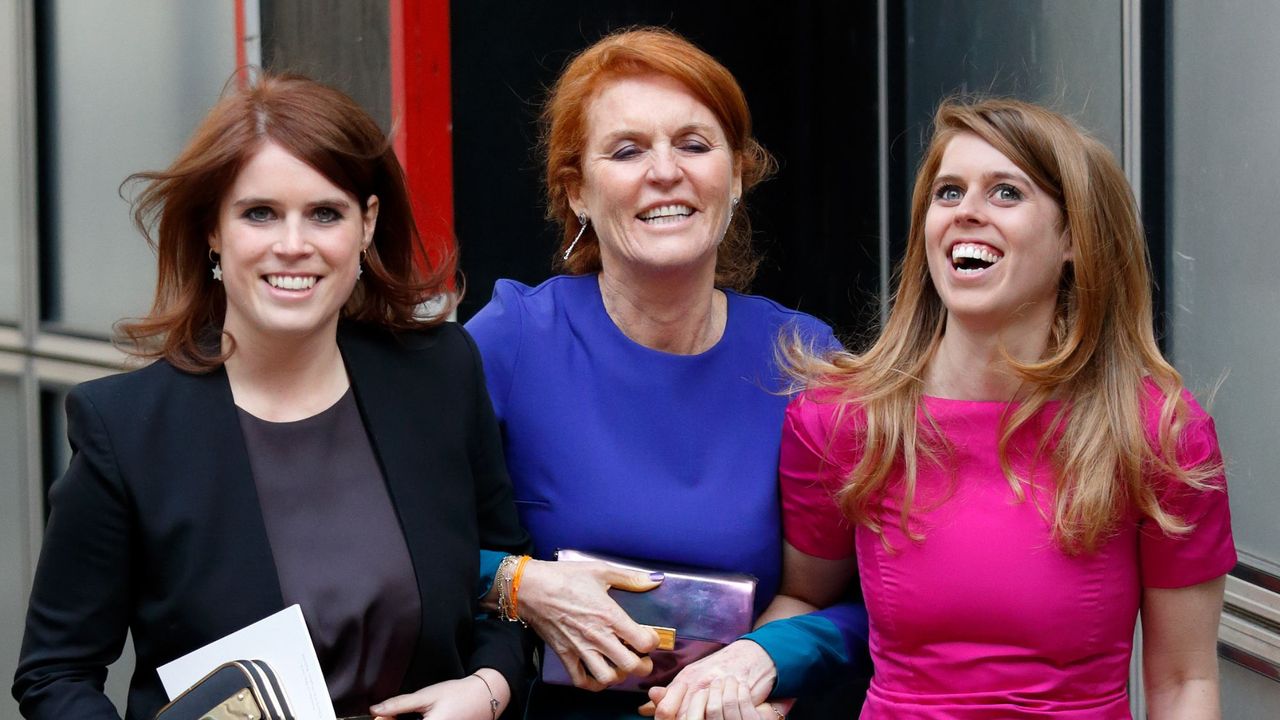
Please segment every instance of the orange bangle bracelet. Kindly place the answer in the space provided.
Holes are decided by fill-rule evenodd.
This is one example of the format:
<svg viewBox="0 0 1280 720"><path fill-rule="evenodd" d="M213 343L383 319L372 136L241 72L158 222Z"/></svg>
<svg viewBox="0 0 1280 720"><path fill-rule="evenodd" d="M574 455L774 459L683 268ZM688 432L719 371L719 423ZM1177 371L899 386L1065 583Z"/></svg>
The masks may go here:
<svg viewBox="0 0 1280 720"><path fill-rule="evenodd" d="M512 618L519 620L518 603L518 593L523 571L526 565L531 558L528 554L520 557L512 576L510 588L510 608Z"/></svg>

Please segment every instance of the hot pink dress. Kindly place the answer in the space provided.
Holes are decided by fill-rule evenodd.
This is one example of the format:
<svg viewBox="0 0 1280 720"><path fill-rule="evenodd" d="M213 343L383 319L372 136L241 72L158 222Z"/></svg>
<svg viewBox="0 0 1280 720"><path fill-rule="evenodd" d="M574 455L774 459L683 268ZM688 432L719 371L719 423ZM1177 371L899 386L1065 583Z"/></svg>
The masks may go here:
<svg viewBox="0 0 1280 720"><path fill-rule="evenodd" d="M866 527L851 528L831 498L858 458L857 441L864 417L856 406L847 407L845 421L837 426L838 405L831 390L802 394L788 407L780 458L785 538L800 551L825 559L846 558L855 553L869 617L874 676L861 716L865 719L978 720L1037 718L1105 720L1130 718L1126 688L1129 662L1142 588L1181 588L1222 576L1236 563L1224 477L1217 491L1200 492L1170 480L1156 479L1164 507L1196 526L1190 535L1167 537L1154 522L1134 512L1097 551L1070 557L1051 539L1052 476L1030 460L1055 408L1049 407L1012 439L1008 455L1020 477L1030 478L1026 502L1019 502L1002 473L996 449L1003 403L924 398L923 408L954 447L943 468L921 459L913 527L926 536L920 543L906 537L899 526L900 492L887 491L879 517L891 549ZM1184 466L1220 456L1212 419L1188 396L1193 416L1178 448ZM1145 410L1149 435L1154 438L1161 396L1150 384Z"/></svg>

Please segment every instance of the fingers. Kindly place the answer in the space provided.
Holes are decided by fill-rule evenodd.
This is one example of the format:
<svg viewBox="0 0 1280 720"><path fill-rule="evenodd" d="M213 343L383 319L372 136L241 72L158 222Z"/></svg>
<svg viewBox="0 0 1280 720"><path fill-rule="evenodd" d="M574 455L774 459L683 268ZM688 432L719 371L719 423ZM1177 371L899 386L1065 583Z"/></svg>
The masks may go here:
<svg viewBox="0 0 1280 720"><path fill-rule="evenodd" d="M370 712L373 716L382 717L387 716L391 717L412 712L423 713L429 709L432 701L424 689L414 693L397 696L388 699L371 707Z"/></svg>
<svg viewBox="0 0 1280 720"><path fill-rule="evenodd" d="M612 630L621 641L635 650L637 654L642 655L652 652L657 649L660 639L656 631L641 625L632 620L626 613L619 608L618 614L613 620Z"/></svg>
<svg viewBox="0 0 1280 720"><path fill-rule="evenodd" d="M704 715L707 720L724 720L725 716L725 706L724 697L725 683L722 679L717 679L712 682L707 694Z"/></svg>
<svg viewBox="0 0 1280 720"><path fill-rule="evenodd" d="M597 678L609 685L620 681L631 675L646 676L652 671L652 661L649 657L640 655L635 651L625 645L613 633L605 632L595 635L592 639L594 648L603 655L607 660L617 671L618 675L615 680L607 681L603 678ZM656 633L644 629L645 633L652 634L656 639ZM649 652L651 648L640 652Z"/></svg>
<svg viewBox="0 0 1280 720"><path fill-rule="evenodd" d="M737 705L740 710L742 720L774 720L772 711L767 715L762 714L761 708L756 706L751 696L749 687L745 684L737 684Z"/></svg>
<svg viewBox="0 0 1280 720"><path fill-rule="evenodd" d="M588 650L581 654L581 660L586 670L595 681L603 687L615 684L621 681L625 676L616 669L600 652L593 650Z"/></svg>
<svg viewBox="0 0 1280 720"><path fill-rule="evenodd" d="M656 705L667 694L667 688L660 686L654 686L647 691L649 701L639 707L637 711L641 716L648 717L653 717L656 713Z"/></svg>
<svg viewBox="0 0 1280 720"><path fill-rule="evenodd" d="M731 677L715 679L705 691L699 691L692 696L686 720L761 720L761 716L754 705L747 687Z"/></svg>
<svg viewBox="0 0 1280 720"><path fill-rule="evenodd" d="M663 573L657 572L653 573L625 570L602 564L603 571L601 575L603 580L609 585L615 588L631 592L644 592L654 589L659 586L664 578Z"/></svg>
<svg viewBox="0 0 1280 720"><path fill-rule="evenodd" d="M673 683L664 689L663 697L655 699L656 704L655 717L659 720L677 720L677 714L688 691L688 686L682 683ZM652 690L650 698L653 699Z"/></svg>
<svg viewBox="0 0 1280 720"><path fill-rule="evenodd" d="M705 712L710 692L709 688L702 688L697 690L688 696L678 715L679 720L705 720L706 716Z"/></svg>
<svg viewBox="0 0 1280 720"><path fill-rule="evenodd" d="M561 660L565 666L575 687L594 692L602 691L606 686L595 678L586 666L579 654L568 651L563 653L558 653Z"/></svg>

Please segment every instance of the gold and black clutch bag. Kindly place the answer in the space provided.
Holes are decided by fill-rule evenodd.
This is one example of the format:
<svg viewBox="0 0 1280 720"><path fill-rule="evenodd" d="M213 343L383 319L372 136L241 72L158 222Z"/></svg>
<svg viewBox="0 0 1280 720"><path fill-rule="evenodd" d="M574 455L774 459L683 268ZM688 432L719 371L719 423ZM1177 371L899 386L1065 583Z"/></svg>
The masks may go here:
<svg viewBox="0 0 1280 720"><path fill-rule="evenodd" d="M296 720L279 682L268 663L258 660L240 660L222 664L156 713L155 720Z"/></svg>

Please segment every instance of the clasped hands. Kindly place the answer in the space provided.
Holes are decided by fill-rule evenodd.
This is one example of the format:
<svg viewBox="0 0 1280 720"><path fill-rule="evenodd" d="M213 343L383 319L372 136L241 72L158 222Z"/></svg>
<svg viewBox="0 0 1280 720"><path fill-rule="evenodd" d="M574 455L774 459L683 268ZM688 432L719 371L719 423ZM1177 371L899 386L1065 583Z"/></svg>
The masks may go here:
<svg viewBox="0 0 1280 720"><path fill-rule="evenodd" d="M633 621L607 593L610 587L640 593L659 587L662 575L623 570L598 562L533 562L525 569L520 591L520 614L564 664L575 686L597 692L624 680L628 675L647 676L654 666L646 654L658 647L657 633ZM772 707L765 701L774 684L776 670L770 657L757 643L741 639L683 669L667 686L649 690L650 701L640 708L640 714L664 720L775 720L790 707L789 702L775 702Z"/></svg>

